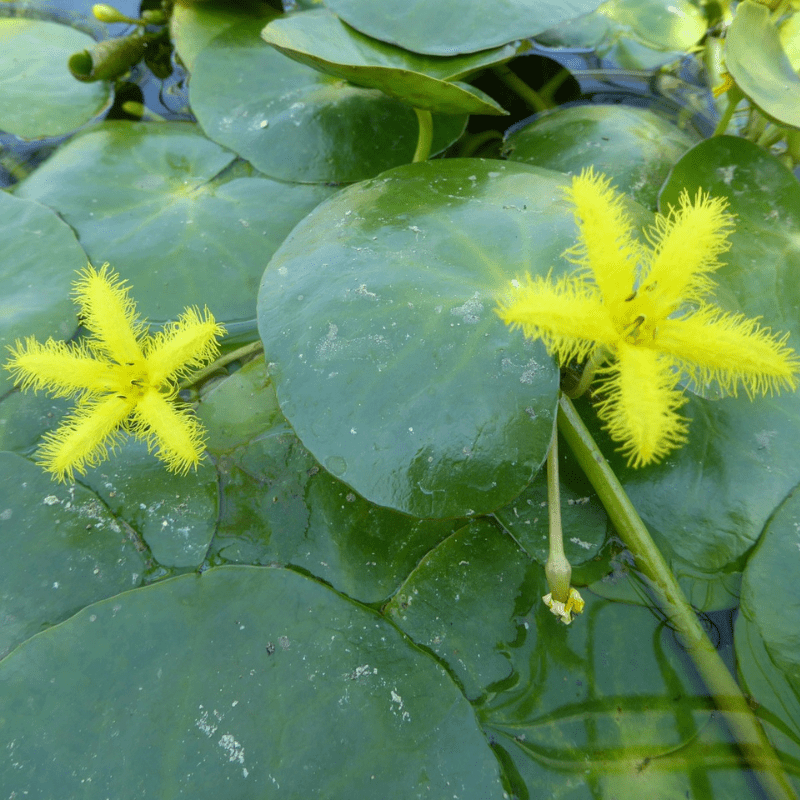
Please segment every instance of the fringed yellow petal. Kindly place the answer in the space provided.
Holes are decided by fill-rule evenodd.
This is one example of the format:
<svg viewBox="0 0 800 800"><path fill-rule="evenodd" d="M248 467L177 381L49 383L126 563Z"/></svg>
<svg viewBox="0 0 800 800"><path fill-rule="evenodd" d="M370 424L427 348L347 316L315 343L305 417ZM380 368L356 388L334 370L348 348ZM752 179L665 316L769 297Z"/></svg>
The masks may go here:
<svg viewBox="0 0 800 800"><path fill-rule="evenodd" d="M574 206L574 213L580 232L578 243L566 253L579 265L590 268L595 281L607 305L622 302L633 291L641 246L633 236L633 223L624 208L624 196L610 187L611 181L601 174L595 174L591 167L572 179L572 185L565 192L567 198Z"/></svg>
<svg viewBox="0 0 800 800"><path fill-rule="evenodd" d="M497 313L507 325L521 328L526 338L541 338L550 354L555 356L562 365L574 359L583 360L598 344L611 345L619 338L598 292L591 284L565 276L554 283L550 276L546 278L526 276L524 281L514 283L507 297L498 304Z"/></svg>
<svg viewBox="0 0 800 800"><path fill-rule="evenodd" d="M699 301L714 289L715 283L710 276L720 265L718 256L730 248L728 238L734 228L734 217L726 211L727 199L711 197L699 191L692 202L688 193L684 189L678 209L672 208L667 216L658 215L654 225L646 234L654 249L642 284L646 286L653 285L665 307L665 315L671 313L683 302Z"/></svg>
<svg viewBox="0 0 800 800"><path fill-rule="evenodd" d="M217 339L225 333L224 326L217 324L213 316L206 307L202 313L195 307L186 309L178 321L171 323L161 332L149 340L146 350L146 358L151 382L155 385L161 385L178 377L188 374L193 368L205 365L216 357L219 351Z"/></svg>
<svg viewBox="0 0 800 800"><path fill-rule="evenodd" d="M147 442L149 451L156 450L156 456L164 462L170 471L184 474L198 465L203 455L205 440L205 429L187 408L179 406L154 390L145 393L136 406L130 428L133 434Z"/></svg>
<svg viewBox="0 0 800 800"><path fill-rule="evenodd" d="M113 365L94 358L86 347L75 344L69 344L49 339L43 345L33 337L28 337L23 341L17 340L14 346L8 348L12 355L4 367L12 373L15 381L23 391L31 389L35 391L45 390L55 397L69 397L84 393L91 394L108 391L114 380Z"/></svg>
<svg viewBox="0 0 800 800"><path fill-rule="evenodd" d="M128 296L129 288L121 278L106 264L98 271L90 265L79 273L79 280L74 283L73 292L80 306L83 324L93 334L86 344L97 353L108 356L121 364L139 361L143 357L140 342L146 327L137 319L134 301Z"/></svg>
<svg viewBox="0 0 800 800"><path fill-rule="evenodd" d="M722 312L713 306L703 305L695 313L679 319L664 320L659 326L653 346L679 360L682 369L698 384L717 382L724 393L735 395L740 384L751 399L755 396L798 387L798 374L800 363L797 353L786 345L789 334L779 335L773 334L770 329L761 327L756 319L748 318L742 314L733 314Z"/></svg>
<svg viewBox="0 0 800 800"><path fill-rule="evenodd" d="M108 458L108 448L113 449L120 439L119 429L133 409L134 401L113 395L100 399L90 399L79 402L69 416L64 420L56 431L46 433L37 452L37 463L50 472L60 481L73 480L74 472L85 474L86 468L94 466Z"/></svg>
<svg viewBox="0 0 800 800"><path fill-rule="evenodd" d="M598 415L605 423L612 437L621 444L620 450L627 457L629 466L640 467L656 461L686 441L687 421L676 412L687 400L676 388L676 376L671 369L669 361L651 350L624 344L618 348L615 364L600 371L602 378L601 391L606 395L598 406Z"/></svg>

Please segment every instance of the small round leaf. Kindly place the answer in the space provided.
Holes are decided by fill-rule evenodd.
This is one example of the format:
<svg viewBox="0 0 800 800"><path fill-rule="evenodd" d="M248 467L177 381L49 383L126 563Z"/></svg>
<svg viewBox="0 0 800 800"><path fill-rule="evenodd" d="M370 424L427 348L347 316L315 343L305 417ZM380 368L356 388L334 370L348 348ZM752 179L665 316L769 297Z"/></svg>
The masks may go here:
<svg viewBox="0 0 800 800"><path fill-rule="evenodd" d="M71 27L48 21L13 17L0 19L0 130L27 139L60 136L75 130L107 109L111 101L109 86L103 83L86 84L74 79L67 68L67 62L74 53L90 49L96 44L90 36Z"/></svg>

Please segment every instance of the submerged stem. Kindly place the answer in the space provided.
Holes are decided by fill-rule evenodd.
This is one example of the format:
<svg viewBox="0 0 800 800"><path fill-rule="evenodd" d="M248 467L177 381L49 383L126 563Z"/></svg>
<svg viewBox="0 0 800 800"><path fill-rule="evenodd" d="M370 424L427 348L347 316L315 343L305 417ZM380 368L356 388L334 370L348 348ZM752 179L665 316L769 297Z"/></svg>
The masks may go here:
<svg viewBox="0 0 800 800"><path fill-rule="evenodd" d="M771 800L796 800L797 796L784 773L782 766L763 729L750 708L740 688L707 636L674 577L612 469L601 453L570 400L562 396L558 413L558 427L601 500L616 531L634 557L636 566L648 580L658 602L669 621L679 633L686 650L709 689L716 705L722 713L741 751Z"/></svg>
<svg viewBox="0 0 800 800"><path fill-rule="evenodd" d="M414 110L418 120L419 129L417 146L411 162L418 162L425 161L429 158L432 144L433 128L432 116L430 110L420 109L415 107Z"/></svg>
<svg viewBox="0 0 800 800"><path fill-rule="evenodd" d="M492 70L499 79L510 89L514 92L535 112L540 113L553 107L553 104L548 104L541 95L523 80L506 65L501 65L492 68Z"/></svg>

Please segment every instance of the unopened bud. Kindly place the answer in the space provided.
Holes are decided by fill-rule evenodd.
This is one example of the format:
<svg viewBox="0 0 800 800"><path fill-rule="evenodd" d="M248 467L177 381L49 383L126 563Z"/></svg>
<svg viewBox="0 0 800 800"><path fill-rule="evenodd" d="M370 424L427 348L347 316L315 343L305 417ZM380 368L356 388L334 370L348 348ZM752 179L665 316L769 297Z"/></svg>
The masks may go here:
<svg viewBox="0 0 800 800"><path fill-rule="evenodd" d="M94 16L98 21L106 23L117 23L142 24L141 20L131 18L123 14L111 5L105 4L95 4L92 8L92 12Z"/></svg>

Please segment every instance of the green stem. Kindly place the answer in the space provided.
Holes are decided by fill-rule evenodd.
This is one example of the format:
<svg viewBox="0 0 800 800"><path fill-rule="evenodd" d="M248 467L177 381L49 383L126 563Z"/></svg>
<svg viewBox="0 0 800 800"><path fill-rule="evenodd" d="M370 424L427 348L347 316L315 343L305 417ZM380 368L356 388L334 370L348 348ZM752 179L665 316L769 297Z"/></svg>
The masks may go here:
<svg viewBox="0 0 800 800"><path fill-rule="evenodd" d="M727 129L733 116L735 110L744 95L738 87L733 87L727 93L728 104L725 111L721 117L712 135L713 136L723 135Z"/></svg>
<svg viewBox="0 0 800 800"><path fill-rule="evenodd" d="M547 104L540 94L533 89L513 72L507 65L501 65L491 69L503 83L525 101L526 104L537 113L548 110L551 106Z"/></svg>
<svg viewBox="0 0 800 800"><path fill-rule="evenodd" d="M589 388L594 380L596 373L599 368L609 357L609 352L605 347L601 346L594 351L585 365L578 381L574 387L565 393L572 399L576 399L584 394Z"/></svg>
<svg viewBox="0 0 800 800"><path fill-rule="evenodd" d="M786 131L783 127L770 123L765 126L765 128L755 143L764 149L768 149L785 137Z"/></svg>
<svg viewBox="0 0 800 800"><path fill-rule="evenodd" d="M414 110L418 120L419 129L417 146L411 162L418 162L425 161L430 157L433 133L433 125L431 112L429 110L421 109L415 107Z"/></svg>
<svg viewBox="0 0 800 800"><path fill-rule="evenodd" d="M615 529L635 558L636 566L649 581L656 598L669 621L679 633L682 642L710 691L716 705L722 713L741 751L771 800L798 800L769 741L736 682L707 636L674 577L612 469L601 453L570 400L562 396L558 414L558 427L601 500Z"/></svg>
<svg viewBox="0 0 800 800"><path fill-rule="evenodd" d="M792 166L789 168L793 168L795 164L800 163L800 130L794 129L787 132L787 152L791 160Z"/></svg>
<svg viewBox="0 0 800 800"><path fill-rule="evenodd" d="M215 372L228 364L252 354L255 354L263 351L263 343L259 340L231 351L221 356L213 362L190 376L179 384L178 389L183 390L195 385L199 383Z"/></svg>
<svg viewBox="0 0 800 800"><path fill-rule="evenodd" d="M558 435L555 431L547 459L547 481L549 525L549 553L545 568L546 577L553 599L566 604L569 598L572 568L565 555L563 544L563 534L561 521L559 471L558 458Z"/></svg>

